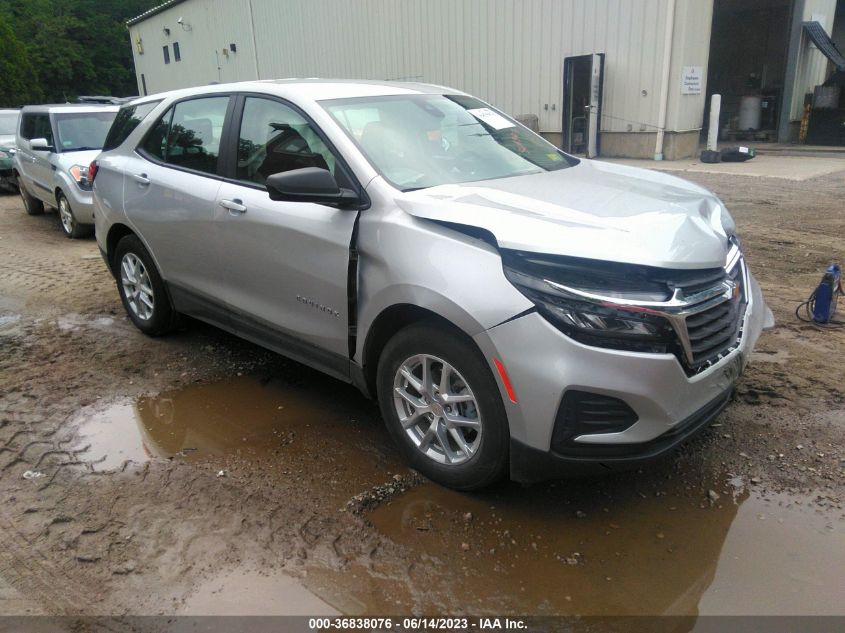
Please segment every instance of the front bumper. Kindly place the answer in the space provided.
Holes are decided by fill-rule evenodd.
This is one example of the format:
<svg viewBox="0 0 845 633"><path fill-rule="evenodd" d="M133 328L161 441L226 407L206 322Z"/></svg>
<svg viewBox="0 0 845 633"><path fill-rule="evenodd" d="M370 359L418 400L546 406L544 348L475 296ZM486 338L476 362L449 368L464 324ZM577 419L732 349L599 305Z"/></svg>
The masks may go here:
<svg viewBox="0 0 845 633"><path fill-rule="evenodd" d="M94 224L94 216L93 191L86 191L71 183L70 185L63 187L63 191L67 196L74 216L77 222L81 224Z"/></svg>
<svg viewBox="0 0 845 633"><path fill-rule="evenodd" d="M734 389L730 388L710 403L653 440L636 444L606 445L591 455L569 455L532 448L512 438L510 445L510 476L514 481L535 482L557 477L594 474L632 469L664 456L705 429L711 421L717 417L730 401Z"/></svg>
<svg viewBox="0 0 845 633"><path fill-rule="evenodd" d="M688 376L675 356L611 350L583 345L566 336L535 312L502 324L478 335L475 340L491 363L491 370L497 375L492 358L500 359L507 371L517 399L514 404L502 388L512 438L511 455L512 478L519 481L536 481L576 470L604 470L634 465L663 455L704 427L726 404L756 342L771 315L763 300L758 284L749 275L751 291L747 306L742 337L737 348L720 361L694 376ZM552 437L564 394L570 390L579 390L621 400L636 413L637 421L621 432L581 434L573 442L586 450L553 450Z"/></svg>

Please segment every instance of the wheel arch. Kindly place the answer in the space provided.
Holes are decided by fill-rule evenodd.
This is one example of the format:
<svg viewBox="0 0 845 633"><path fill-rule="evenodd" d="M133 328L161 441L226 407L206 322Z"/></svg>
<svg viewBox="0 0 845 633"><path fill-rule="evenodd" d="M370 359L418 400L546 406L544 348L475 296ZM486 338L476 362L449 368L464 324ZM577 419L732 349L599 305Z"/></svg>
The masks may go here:
<svg viewBox="0 0 845 633"><path fill-rule="evenodd" d="M113 276L117 277L117 273L115 265L114 255L117 245L124 236L131 235L137 235L131 228L124 224L120 223L114 223L109 229L106 239L106 255L109 269Z"/></svg>
<svg viewBox="0 0 845 633"><path fill-rule="evenodd" d="M431 309L410 303L397 303L384 308L373 320L366 333L360 355L363 377L368 394L375 397L377 393L376 382L378 363L382 351L390 339L399 331L415 323L426 322L432 323L445 328L465 338L477 351L481 358L485 358L482 351L469 333L452 321Z"/></svg>

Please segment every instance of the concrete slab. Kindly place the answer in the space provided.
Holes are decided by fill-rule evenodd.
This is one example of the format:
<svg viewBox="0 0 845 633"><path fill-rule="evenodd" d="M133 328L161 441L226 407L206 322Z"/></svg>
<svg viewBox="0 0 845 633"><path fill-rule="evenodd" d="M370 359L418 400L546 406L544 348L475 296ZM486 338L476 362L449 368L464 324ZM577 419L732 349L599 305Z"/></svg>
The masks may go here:
<svg viewBox="0 0 845 633"><path fill-rule="evenodd" d="M672 161L657 161L645 159L601 159L609 162L650 169L690 172L712 173L783 179L801 181L840 172L845 176L845 160L837 158L822 158L816 157L767 155L759 155L744 163L728 163L708 164L702 163L697 159L688 159Z"/></svg>

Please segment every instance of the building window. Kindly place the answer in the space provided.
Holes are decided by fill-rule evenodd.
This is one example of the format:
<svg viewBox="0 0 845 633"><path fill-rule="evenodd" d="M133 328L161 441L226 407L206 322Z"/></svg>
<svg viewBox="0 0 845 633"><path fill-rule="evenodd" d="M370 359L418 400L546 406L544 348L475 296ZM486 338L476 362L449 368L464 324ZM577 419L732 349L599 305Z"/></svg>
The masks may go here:
<svg viewBox="0 0 845 633"><path fill-rule="evenodd" d="M181 56L179 44L178 42L174 42L173 45L173 51L174 61L176 62L180 62L181 60Z"/></svg>
<svg viewBox="0 0 845 633"><path fill-rule="evenodd" d="M164 44L163 49L164 61L165 65L170 63L170 55L169 46Z"/></svg>

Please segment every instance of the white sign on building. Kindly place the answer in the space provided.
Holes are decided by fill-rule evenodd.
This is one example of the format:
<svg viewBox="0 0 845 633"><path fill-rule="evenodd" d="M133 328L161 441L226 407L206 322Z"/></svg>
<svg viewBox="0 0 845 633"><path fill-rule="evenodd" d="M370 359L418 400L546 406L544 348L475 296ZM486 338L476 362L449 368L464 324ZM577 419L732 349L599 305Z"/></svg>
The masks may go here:
<svg viewBox="0 0 845 633"><path fill-rule="evenodd" d="M688 95L697 95L702 93L702 66L684 66L682 71L681 94Z"/></svg>

